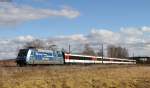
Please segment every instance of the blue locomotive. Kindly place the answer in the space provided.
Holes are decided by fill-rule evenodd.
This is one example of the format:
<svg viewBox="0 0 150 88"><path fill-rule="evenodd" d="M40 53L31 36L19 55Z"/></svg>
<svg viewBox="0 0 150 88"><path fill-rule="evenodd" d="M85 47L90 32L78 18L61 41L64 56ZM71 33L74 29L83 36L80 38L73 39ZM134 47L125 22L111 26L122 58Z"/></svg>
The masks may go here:
<svg viewBox="0 0 150 88"><path fill-rule="evenodd" d="M20 49L20 50L16 59L17 65L21 66L30 65L45 64L64 64L64 58L63 54L64 55L62 51L49 50L35 49Z"/></svg>

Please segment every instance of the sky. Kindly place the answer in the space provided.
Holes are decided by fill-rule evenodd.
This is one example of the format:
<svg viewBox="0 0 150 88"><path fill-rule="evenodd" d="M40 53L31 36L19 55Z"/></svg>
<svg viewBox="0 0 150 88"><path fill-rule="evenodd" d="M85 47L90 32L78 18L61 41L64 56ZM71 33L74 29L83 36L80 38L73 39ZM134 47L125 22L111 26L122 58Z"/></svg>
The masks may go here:
<svg viewBox="0 0 150 88"><path fill-rule="evenodd" d="M98 42L108 44L116 44L123 45L129 49L137 55L149 56L150 48L150 10L149 12L150 4L150 0L0 0L0 46L1 44L0 51L0 57L4 59L6 54L11 51L15 51L17 48L22 46L26 42L28 42L36 38L42 39L46 39L47 41L51 39L55 40L55 43L60 43L65 44L62 42L69 43L76 42L80 41L80 43L96 43ZM14 53L10 53L12 55L16 56ZM4 48L9 48L5 51Z"/></svg>

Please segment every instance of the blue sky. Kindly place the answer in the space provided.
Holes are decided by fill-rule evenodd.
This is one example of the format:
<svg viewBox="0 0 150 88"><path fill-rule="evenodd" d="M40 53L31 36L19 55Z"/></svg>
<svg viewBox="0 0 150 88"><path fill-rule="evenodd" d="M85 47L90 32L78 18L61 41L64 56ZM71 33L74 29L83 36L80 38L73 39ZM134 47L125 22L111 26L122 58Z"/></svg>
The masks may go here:
<svg viewBox="0 0 150 88"><path fill-rule="evenodd" d="M68 44L71 44L73 49L78 51L82 51L84 44L89 44L95 49L93 50L99 49L99 44L104 44L106 50L107 46L111 44L112 45L121 46L126 48L129 50L129 54L139 56L149 56L150 48L150 9L149 11L150 5L150 0L10 0L13 2L8 2L9 0L0 0L0 59L5 59L16 58L18 49L22 48L28 42L30 42L36 39L40 39L40 40L44 41L45 47L52 43L53 43L62 48L68 49Z"/></svg>
<svg viewBox="0 0 150 88"><path fill-rule="evenodd" d="M25 35L30 35L38 37L46 37L62 35L83 34L88 34L91 30L92 28L105 29L111 30L114 31L119 31L121 27L133 27L150 26L150 10L149 12L150 5L150 1L148 0L75 0L42 0L14 0L13 4L16 4L17 6L26 5L35 8L51 9L58 10L65 6L68 7L72 8L75 10L79 11L80 15L75 18L71 19L68 19L64 17L54 17L52 16L41 19L33 20L31 20L14 25L9 26L7 25L1 25L0 30L1 28L0 37L13 37Z"/></svg>

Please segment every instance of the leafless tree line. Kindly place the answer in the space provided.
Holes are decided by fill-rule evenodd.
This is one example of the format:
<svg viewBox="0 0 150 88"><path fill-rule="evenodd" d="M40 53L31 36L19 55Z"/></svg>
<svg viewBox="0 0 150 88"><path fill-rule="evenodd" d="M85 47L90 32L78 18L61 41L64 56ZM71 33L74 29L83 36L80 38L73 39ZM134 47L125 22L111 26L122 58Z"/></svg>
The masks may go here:
<svg viewBox="0 0 150 88"><path fill-rule="evenodd" d="M129 57L128 50L127 49L120 46L108 45L107 48L107 56L109 57L120 58L124 58ZM37 39L35 40L34 40L25 44L24 48L36 48L47 49L54 50L58 47L54 44L52 43L54 42L50 42L51 44L50 45L46 45L44 42L44 41ZM103 49L99 49L97 52L89 45L91 44L85 44L83 49L84 50L79 53L86 55L102 56L104 55L103 52L105 51ZM69 52L64 49L62 49L63 51L67 52Z"/></svg>
<svg viewBox="0 0 150 88"><path fill-rule="evenodd" d="M120 46L109 45L107 48L107 56L110 57L122 58L126 58L129 57L129 54L127 49Z"/></svg>
<svg viewBox="0 0 150 88"><path fill-rule="evenodd" d="M109 57L111 57L114 58L112 57L117 58L125 58L129 57L129 54L127 49L120 46L108 45L107 48L107 56ZM102 56L105 54L103 52L105 51L103 49L99 49L99 51L97 52L94 51L94 49L91 49L93 48L88 45L90 44L85 44L84 49L82 53L82 54L91 55Z"/></svg>
<svg viewBox="0 0 150 88"><path fill-rule="evenodd" d="M36 48L43 49L56 50L57 46L51 41L48 42L50 43L44 42L45 41L38 39L36 39L30 42L27 42L24 46L24 48Z"/></svg>

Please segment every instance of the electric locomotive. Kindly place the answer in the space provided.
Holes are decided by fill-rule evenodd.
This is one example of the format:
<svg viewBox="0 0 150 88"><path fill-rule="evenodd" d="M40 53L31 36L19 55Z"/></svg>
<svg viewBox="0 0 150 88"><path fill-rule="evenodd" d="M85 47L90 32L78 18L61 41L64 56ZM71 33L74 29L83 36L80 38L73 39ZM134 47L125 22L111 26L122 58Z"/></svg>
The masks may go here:
<svg viewBox="0 0 150 88"><path fill-rule="evenodd" d="M64 58L63 54L64 55L62 51L47 50L37 49L20 49L19 54L18 52L17 60L16 58L17 65L21 66L30 65L47 64L64 64Z"/></svg>

